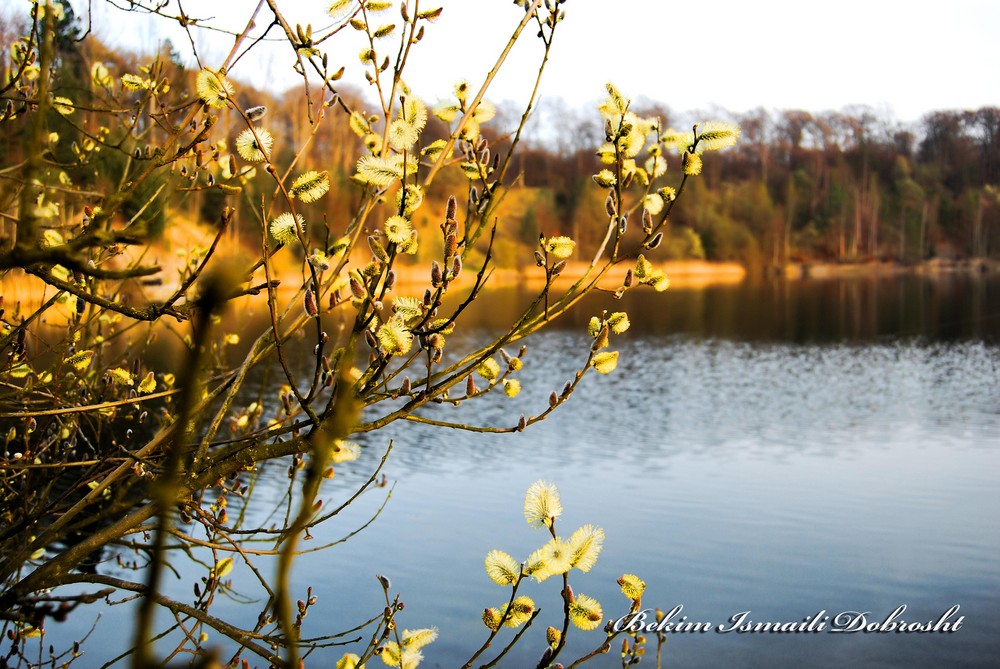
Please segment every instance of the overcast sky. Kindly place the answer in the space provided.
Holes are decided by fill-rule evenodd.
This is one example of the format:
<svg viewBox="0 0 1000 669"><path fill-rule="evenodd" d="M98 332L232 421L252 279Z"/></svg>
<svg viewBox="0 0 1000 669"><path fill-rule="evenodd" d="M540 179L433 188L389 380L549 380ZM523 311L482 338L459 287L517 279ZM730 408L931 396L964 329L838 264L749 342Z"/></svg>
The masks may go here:
<svg viewBox="0 0 1000 669"><path fill-rule="evenodd" d="M791 0L567 0L565 21L557 31L554 52L543 82L543 93L581 107L602 98L604 81L614 81L628 96L660 101L677 111L717 108L740 112L759 107L821 111L861 103L888 110L900 121L913 121L929 110L975 108L1000 104L1000 0L950 0L944 3L921 0L841 0L825 3ZM421 9L444 5L444 13L416 48L407 79L416 93L431 102L448 95L453 82L462 77L480 83L523 13L509 0L422 0ZM180 48L187 45L187 38L175 24L153 28L93 0L97 34L124 47L151 46L168 34ZM493 87L493 100L526 100L542 47L529 30ZM280 88L292 58L287 44L241 63L232 75ZM183 0L186 11L199 18L213 17L231 27L243 24L256 5L256 0ZM365 86L358 56L361 35L349 29L340 47L331 49L331 60L348 66L347 79ZM328 26L327 1L298 0L282 2L291 21ZM196 38L211 64L229 52L227 41L203 33ZM79 14L87 12L84 0L73 0ZM398 10L386 12L386 20L399 21Z"/></svg>

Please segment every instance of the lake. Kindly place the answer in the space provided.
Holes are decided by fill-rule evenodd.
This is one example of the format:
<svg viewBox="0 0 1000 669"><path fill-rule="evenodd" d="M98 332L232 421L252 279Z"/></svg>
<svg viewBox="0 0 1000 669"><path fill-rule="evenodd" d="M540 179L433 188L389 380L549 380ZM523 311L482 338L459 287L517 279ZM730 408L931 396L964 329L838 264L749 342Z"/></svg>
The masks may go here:
<svg viewBox="0 0 1000 669"><path fill-rule="evenodd" d="M671 634L663 648L665 667L984 667L1000 658L1000 637L993 628L1000 609L1000 280L982 276L761 282L668 292L634 291L619 302L600 296L542 335L529 340L520 395L509 399L496 392L474 405L432 407L424 415L485 425L514 425L521 414L538 414L587 356L586 321L602 308L628 311L633 328L611 342L622 358L611 375L589 374L569 402L548 419L517 435L484 435L401 422L359 439L366 449L359 463L340 465L323 498L338 501L370 472L392 438L395 447L385 470L393 491L387 507L368 529L339 546L303 556L296 573L301 591L311 584L318 599L305 622L307 635L349 628L385 605L375 574L386 574L407 605L399 624L410 629L436 626L441 637L425 649L423 667L459 667L486 638L482 610L505 602L509 592L488 580L482 562L488 550L501 549L523 561L547 536L524 523L525 490L539 478L557 484L565 511L556 526L564 537L586 523L604 528L605 548L590 573L570 572L574 590L599 599L607 619L625 614L628 604L614 581L624 573L635 573L648 584L643 604L709 624L710 632ZM530 669L538 661L547 625L561 625L560 579L521 587L543 610L524 639L498 666ZM527 298L517 287L489 292L470 318L477 325L449 338L449 346L464 347L483 340ZM897 620L927 623L958 605L959 629L950 633L830 632L839 619L881 623L903 604ZM389 488L362 497L347 514L314 531L316 545L343 537L376 512ZM742 621L801 623L829 616L822 631L794 633L719 632L746 611ZM562 661L568 662L600 645L603 634L572 629ZM287 486L286 463L271 463L264 470L262 494L279 499ZM115 636L109 628L127 607L111 607L95 635L94 652ZM322 649L306 665L331 667L345 649ZM616 643L611 653L584 666L621 667ZM238 615L242 604L223 602L217 611Z"/></svg>

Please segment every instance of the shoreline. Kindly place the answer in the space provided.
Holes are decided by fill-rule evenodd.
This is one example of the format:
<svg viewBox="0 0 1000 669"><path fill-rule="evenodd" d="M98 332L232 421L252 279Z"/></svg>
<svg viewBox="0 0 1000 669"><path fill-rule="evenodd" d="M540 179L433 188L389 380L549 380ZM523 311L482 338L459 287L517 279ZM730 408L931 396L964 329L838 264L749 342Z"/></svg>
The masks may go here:
<svg viewBox="0 0 1000 669"><path fill-rule="evenodd" d="M719 262L696 260L653 262L656 267L665 271L670 279L670 288L694 289L738 284L746 280L806 280L884 278L907 276L923 276L934 280L951 276L1000 275L1000 261L986 258L964 259L959 260L937 258L913 264L880 261L849 263L821 262L799 262L781 266L748 267L736 262ZM51 296L55 289L50 286L44 287L42 281L15 269L0 278L0 294L7 309L20 302L24 309L41 303L40 298ZM536 266L521 269L499 268L493 270L486 287L507 287L519 285L536 288L544 284L544 272ZM406 290L429 285L428 267L414 264L396 266L397 286ZM584 276L589 267L586 261L570 261L563 272L553 281L553 287L564 288ZM601 289L614 290L621 286L631 263L623 263L608 271L599 283ZM127 291L137 298L139 293L152 302L170 293L172 286L165 282L136 286L137 291ZM279 291L296 290L300 287L300 275L297 269L286 268L279 262L275 277L283 280ZM470 267L463 271L457 283L470 283L478 270ZM163 274L170 274L172 262L164 264Z"/></svg>
<svg viewBox="0 0 1000 669"><path fill-rule="evenodd" d="M733 262L713 262L694 260L690 261L678 261L654 262L654 266L665 271L670 279L672 287L701 287L720 284L735 284L744 280L748 273L743 265ZM537 287L544 285L545 275L542 269L533 265L522 269L498 268L493 270L486 287L508 287L514 285ZM428 284L428 269L423 265L396 266L397 285L409 287ZM580 279L590 267L589 263L582 261L568 261L565 270L553 281L553 286L564 287ZM606 272L600 283L603 288L614 289L621 286L627 272L634 263L622 263ZM463 283L477 272L477 268L465 268L458 280Z"/></svg>
<svg viewBox="0 0 1000 669"><path fill-rule="evenodd" d="M934 278L946 275L992 274L1000 272L1000 261L986 258L951 259L935 258L916 263L901 263L893 261L877 261L844 263L830 262L807 262L790 263L784 266L768 266L764 268L764 276L797 280L805 279L887 277L909 275L920 275Z"/></svg>

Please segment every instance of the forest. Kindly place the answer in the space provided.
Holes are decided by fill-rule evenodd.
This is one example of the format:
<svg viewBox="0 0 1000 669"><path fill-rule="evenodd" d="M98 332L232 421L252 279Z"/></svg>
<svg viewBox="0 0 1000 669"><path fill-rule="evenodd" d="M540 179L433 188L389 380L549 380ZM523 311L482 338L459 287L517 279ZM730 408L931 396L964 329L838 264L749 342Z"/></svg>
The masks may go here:
<svg viewBox="0 0 1000 669"><path fill-rule="evenodd" d="M706 165L703 177L690 184L697 206L672 210L663 244L665 258L740 262L752 269L813 262L858 263L877 261L909 265L932 259L992 258L1000 252L1000 107L929 112L917 123L902 123L883 110L857 104L837 111L774 110L762 108L727 116L743 130L739 143ZM493 258L499 267L521 268L532 263L530 250L541 235L569 235L586 255L595 253L603 235L603 208L591 186L593 174L600 170L604 131L599 120L556 99L543 99L534 112L544 120L528 123L512 166L518 175L505 203L504 222L498 229ZM356 156L374 136L365 126L365 111L350 124L315 124L301 110L308 105L308 90L301 84L279 93L241 83L238 102L244 106L266 106L273 134L287 140L273 160L281 171L296 158L299 168L329 172L330 194L308 212L332 222L360 195L351 177ZM129 216L142 209L145 223L157 235L168 220L213 224L222 205L242 210L229 229L234 241L258 224L245 212L259 204L262 185L259 170L239 175L240 188L221 183L233 175L202 170L160 176L137 191L123 211ZM84 28L70 8L60 24L57 45L62 93L73 98L96 95L89 81L98 76L110 81L139 69L194 88L196 70L185 68L175 47L166 41L153 59L112 51L92 36L80 41ZM80 136L78 142L60 142L53 152L68 182L90 184L125 173L129 157L107 150L95 161L88 158L106 130L81 100L73 117L53 113L53 128L59 135ZM502 102L491 109L497 116L480 130L496 152L511 149L511 132L521 118L514 103ZM687 132L697 114L645 99L633 107L640 116L660 119L663 127ZM428 212L443 212L448 193L471 187L459 175L438 180L426 194ZM25 136L15 122L0 125L0 147L15 163ZM222 110L217 124L233 147L243 122L235 112ZM376 108L358 88L339 87L346 108ZM432 113L424 133L429 140L448 138L448 125ZM0 45L11 50L19 26L0 24ZM413 221L415 229L427 229L432 217L428 213ZM417 263L439 250L425 246L412 260ZM149 201L149 196L165 185L173 195ZM0 180L0 199L15 190ZM147 144L155 144L159 129L150 127ZM215 153L227 154L225 143L215 147ZM679 181L679 160L671 166ZM129 147L139 155L144 147Z"/></svg>

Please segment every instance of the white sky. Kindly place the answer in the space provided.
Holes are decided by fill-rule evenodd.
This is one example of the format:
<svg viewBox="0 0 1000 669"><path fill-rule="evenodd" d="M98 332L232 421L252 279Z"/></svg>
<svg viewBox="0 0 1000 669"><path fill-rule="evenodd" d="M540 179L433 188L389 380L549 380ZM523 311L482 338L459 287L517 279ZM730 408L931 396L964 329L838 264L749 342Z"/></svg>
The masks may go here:
<svg viewBox="0 0 1000 669"><path fill-rule="evenodd" d="M1000 0L950 0L944 3L921 0L840 0L831 4L797 0L567 0L565 22L557 29L554 52L542 84L545 97L562 97L573 107L581 108L603 98L603 83L612 80L629 97L659 101L679 112L717 107L739 113L754 108L828 110L861 103L888 110L900 121L913 121L929 110L975 108L1000 103ZM421 0L421 9L444 5L444 13L415 48L407 79L416 94L431 102L449 95L451 84L462 77L480 83L523 13L509 0ZM183 53L189 41L175 23L155 29L93 0L96 32L121 46L152 45L168 34ZM492 89L492 100L527 100L542 45L528 29ZM287 44L239 65L232 76L266 81L278 88L292 58ZM255 0L181 0L189 14L241 26L257 4ZM361 48L360 34L348 28L344 45L330 50L331 62L348 65L345 79L366 87L357 55ZM329 24L324 0L282 0L290 22L314 23L314 30ZM229 41L203 34L196 38L208 57L206 65L218 64L228 51ZM384 13L385 21L400 22L397 8ZM87 11L83 0L72 0L79 13ZM266 7L259 25L267 21Z"/></svg>

